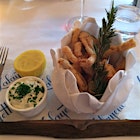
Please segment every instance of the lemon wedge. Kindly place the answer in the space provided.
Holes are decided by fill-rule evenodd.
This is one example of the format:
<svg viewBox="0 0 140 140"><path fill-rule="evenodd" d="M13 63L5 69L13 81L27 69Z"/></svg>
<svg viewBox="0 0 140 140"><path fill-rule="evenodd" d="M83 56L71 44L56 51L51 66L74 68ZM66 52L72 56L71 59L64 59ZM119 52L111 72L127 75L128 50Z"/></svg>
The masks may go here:
<svg viewBox="0 0 140 140"><path fill-rule="evenodd" d="M15 70L21 77L28 76L40 76L43 72L45 68L46 64L46 62L45 55L39 50L29 50L27 51L26 51L22 53L18 56L17 57L14 61L14 66Z"/></svg>

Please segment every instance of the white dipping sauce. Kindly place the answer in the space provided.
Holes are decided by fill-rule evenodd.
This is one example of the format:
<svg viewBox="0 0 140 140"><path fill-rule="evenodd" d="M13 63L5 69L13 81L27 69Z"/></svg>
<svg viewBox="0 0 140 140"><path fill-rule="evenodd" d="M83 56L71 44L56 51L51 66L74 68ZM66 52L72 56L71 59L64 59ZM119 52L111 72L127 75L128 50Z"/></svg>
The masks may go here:
<svg viewBox="0 0 140 140"><path fill-rule="evenodd" d="M25 79L22 81L20 81L14 84L10 89L8 93L9 99L10 104L14 107L20 109L32 108L36 106L42 99L44 95L45 90L43 86L40 81L30 78L31 79Z"/></svg>

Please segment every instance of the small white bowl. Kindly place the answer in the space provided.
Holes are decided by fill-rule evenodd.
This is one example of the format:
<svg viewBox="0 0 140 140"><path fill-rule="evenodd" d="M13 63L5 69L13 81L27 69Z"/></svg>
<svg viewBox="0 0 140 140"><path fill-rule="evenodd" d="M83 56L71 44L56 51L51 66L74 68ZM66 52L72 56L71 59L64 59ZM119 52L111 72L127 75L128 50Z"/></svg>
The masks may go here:
<svg viewBox="0 0 140 140"><path fill-rule="evenodd" d="M45 83L44 82L44 81L37 77L31 76L25 76L27 77L23 77L15 81L11 84L7 90L6 95L6 102L9 107L13 110L19 113L24 116L28 117L32 117L40 113L45 107L47 103L46 101L47 95L47 88Z"/></svg>

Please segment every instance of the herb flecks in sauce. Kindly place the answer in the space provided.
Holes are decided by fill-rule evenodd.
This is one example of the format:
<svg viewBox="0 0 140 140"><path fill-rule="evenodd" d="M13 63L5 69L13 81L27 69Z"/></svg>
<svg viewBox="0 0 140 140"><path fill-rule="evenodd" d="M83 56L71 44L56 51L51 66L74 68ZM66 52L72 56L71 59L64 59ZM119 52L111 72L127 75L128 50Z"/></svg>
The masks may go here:
<svg viewBox="0 0 140 140"><path fill-rule="evenodd" d="M18 95L17 97L20 99L27 95L27 94L31 92L31 87L23 83L21 83L16 89L15 93L19 94Z"/></svg>
<svg viewBox="0 0 140 140"><path fill-rule="evenodd" d="M37 95L40 91L41 92L43 93L44 91L44 87L42 87L36 86L34 90L34 91Z"/></svg>
<svg viewBox="0 0 140 140"><path fill-rule="evenodd" d="M22 82L18 82L12 87L11 88L9 91L9 100L12 105L17 108L23 108L21 109L25 108L34 107L39 103L37 102L40 102L43 97L45 90L40 81L34 81L33 79L30 79L26 80Z"/></svg>

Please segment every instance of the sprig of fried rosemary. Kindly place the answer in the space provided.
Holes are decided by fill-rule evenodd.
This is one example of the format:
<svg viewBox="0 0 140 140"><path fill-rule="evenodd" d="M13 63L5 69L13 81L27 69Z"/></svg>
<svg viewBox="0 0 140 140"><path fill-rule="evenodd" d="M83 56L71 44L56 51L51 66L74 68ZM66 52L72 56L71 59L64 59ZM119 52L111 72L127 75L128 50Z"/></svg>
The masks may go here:
<svg viewBox="0 0 140 140"><path fill-rule="evenodd" d="M101 98L107 86L108 82L107 77L106 77L108 72L104 70L104 65L100 63L102 61L105 51L109 49L110 48L111 38L116 35L115 33L115 29L113 27L113 23L114 23L117 11L117 10L114 6L114 0L112 3L111 10L108 12L106 9L107 19L103 18L102 21L102 26L99 31L99 35L98 38L99 42L99 46L94 46L94 48L96 52L97 56L96 61L93 65L93 70L94 68L95 73L93 77L92 81L94 85L93 86L93 90L92 88L95 97L99 99Z"/></svg>

